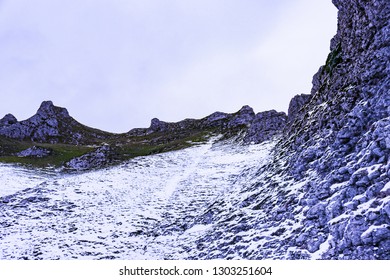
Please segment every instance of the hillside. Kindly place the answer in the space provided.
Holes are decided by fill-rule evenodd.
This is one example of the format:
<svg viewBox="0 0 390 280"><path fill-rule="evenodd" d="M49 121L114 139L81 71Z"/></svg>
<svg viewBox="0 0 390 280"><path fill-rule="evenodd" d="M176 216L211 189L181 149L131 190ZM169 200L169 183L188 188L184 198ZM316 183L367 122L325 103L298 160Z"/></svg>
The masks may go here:
<svg viewBox="0 0 390 280"><path fill-rule="evenodd" d="M9 114L0 121L1 162L22 162L35 165L43 159L42 166L50 165L83 172L69 174L48 169L28 169L2 163L4 190L0 194L1 231L0 259L313 259L373 259L390 260L390 3L386 0L365 1L361 0L333 1L338 10L338 30L330 45L330 54L314 76L312 93L297 95L291 100L288 115L274 111L256 113L248 106L233 114L217 112L199 120L187 119L173 124L153 119L149 128L133 129L124 134L112 134L85 127L72 119L66 110L44 101L36 116L20 123Z"/></svg>
<svg viewBox="0 0 390 280"><path fill-rule="evenodd" d="M160 153L189 147L195 143L205 141L211 136L221 134L226 138L238 137L243 141L256 143L271 139L271 137L281 132L286 122L286 114L272 111L255 114L252 108L244 105L238 112L232 114L216 112L202 119L188 119L175 123L168 123L155 118L151 120L150 128L137 128L123 134L115 134L106 132L83 125L70 116L67 109L55 106L51 101L44 101L35 115L26 120L18 122L13 115L7 114L0 122L0 162L17 163L38 167L54 167L66 170L88 170L118 164L133 157Z"/></svg>

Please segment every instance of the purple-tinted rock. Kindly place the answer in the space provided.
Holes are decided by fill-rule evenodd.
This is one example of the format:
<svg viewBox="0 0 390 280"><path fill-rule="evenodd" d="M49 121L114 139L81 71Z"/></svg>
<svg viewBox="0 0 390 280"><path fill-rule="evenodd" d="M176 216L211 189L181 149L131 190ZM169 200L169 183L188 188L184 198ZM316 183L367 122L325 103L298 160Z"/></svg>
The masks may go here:
<svg viewBox="0 0 390 280"><path fill-rule="evenodd" d="M269 140L274 136L282 132L286 124L287 117L284 112L277 112L274 110L263 112L256 114L256 115L251 124L244 139L245 142L249 143L253 142L254 143L260 143Z"/></svg>
<svg viewBox="0 0 390 280"><path fill-rule="evenodd" d="M44 148L42 147L34 146L30 148L29 148L18 153L17 154L18 157L33 157L40 158L48 156L52 154L52 150L50 149Z"/></svg>
<svg viewBox="0 0 390 280"><path fill-rule="evenodd" d="M17 123L17 119L11 114L9 114L5 115L1 120L0 118L0 127L3 126L7 126Z"/></svg>
<svg viewBox="0 0 390 280"><path fill-rule="evenodd" d="M246 105L244 105L237 113L233 114L233 116L231 120L230 120L228 124L228 128L233 128L243 126L249 126L253 120L255 116L255 114L252 108Z"/></svg>
<svg viewBox="0 0 390 280"><path fill-rule="evenodd" d="M301 95L297 95L292 98L289 104L288 113L288 122L290 122L290 123L294 121L296 117L300 115L299 113L302 108L310 99L311 95L307 94L299 94Z"/></svg>

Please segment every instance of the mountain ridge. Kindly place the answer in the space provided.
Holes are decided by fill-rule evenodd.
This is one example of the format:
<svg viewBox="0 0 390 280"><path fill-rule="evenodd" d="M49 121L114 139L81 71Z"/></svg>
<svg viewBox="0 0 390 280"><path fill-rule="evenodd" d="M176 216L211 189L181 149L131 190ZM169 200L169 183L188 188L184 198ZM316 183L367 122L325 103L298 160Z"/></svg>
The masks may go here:
<svg viewBox="0 0 390 280"><path fill-rule="evenodd" d="M3 142L8 142L12 147L12 140L16 140L14 147L7 152L5 144L0 151L0 160L4 159L13 162L23 162L30 158L28 163L33 164L36 158L56 157L52 150L57 145L68 145L78 149L78 147L85 147L84 153L77 152L75 158L67 157L65 161L56 164L70 169L83 170L104 167L114 163L118 163L131 157L156 153L188 147L191 139L196 138L202 139L216 133L223 134L225 139L239 136L244 143L257 143L268 140L282 131L287 119L285 113L273 110L255 114L252 108L246 105L234 113L215 112L201 119L187 119L177 122L165 122L156 118L152 119L149 128L138 128L132 129L126 133L110 133L83 125L70 116L67 109L55 106L52 101L43 101L36 114L26 120L18 122L13 115L8 114L0 120L0 137L4 136ZM41 146L46 144L52 145L46 149ZM92 145L94 150L89 149Z"/></svg>

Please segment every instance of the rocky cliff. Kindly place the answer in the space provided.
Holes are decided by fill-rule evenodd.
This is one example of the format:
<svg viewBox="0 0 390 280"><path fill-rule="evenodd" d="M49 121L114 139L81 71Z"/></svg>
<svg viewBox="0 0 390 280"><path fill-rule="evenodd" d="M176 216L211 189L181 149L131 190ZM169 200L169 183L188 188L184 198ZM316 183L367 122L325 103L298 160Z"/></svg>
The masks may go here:
<svg viewBox="0 0 390 280"><path fill-rule="evenodd" d="M325 63L313 77L313 87L310 95L299 95L290 102L288 122L280 139L275 147L273 160L259 168L253 184L244 187L245 199L231 198L221 201L219 207L235 207L234 214L227 215L223 221L213 215L219 208L215 205L206 212L204 218L220 224L222 229L226 220L232 219L241 220L241 228L235 230L235 239L225 230L215 230L213 234L198 241L205 248L203 257L207 258L235 256L233 248L243 247L241 258L268 258L278 255L282 258L298 259L304 258L345 259L390 259L390 59L390 3L386 0L365 1L361 0L334 1L338 11L338 32L331 42L331 51ZM243 243L244 238L247 243L262 244L251 249ZM225 246L216 247L216 240L225 240ZM253 212L253 216L239 216L245 210ZM279 229L270 233L269 228Z"/></svg>

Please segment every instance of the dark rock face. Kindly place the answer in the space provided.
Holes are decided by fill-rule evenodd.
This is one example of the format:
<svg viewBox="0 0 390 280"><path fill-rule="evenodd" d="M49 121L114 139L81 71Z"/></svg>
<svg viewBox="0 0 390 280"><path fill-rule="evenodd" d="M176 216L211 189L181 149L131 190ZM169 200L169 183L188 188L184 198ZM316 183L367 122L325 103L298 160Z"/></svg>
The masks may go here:
<svg viewBox="0 0 390 280"><path fill-rule="evenodd" d="M227 123L228 128L234 128L242 126L249 126L252 122L255 116L255 114L252 108L246 105L247 106L243 106L238 112L234 114L228 124Z"/></svg>
<svg viewBox="0 0 390 280"><path fill-rule="evenodd" d="M245 136L244 141L248 143L254 142L255 143L260 143L269 140L274 136L280 133L284 128L286 124L287 117L285 113L281 112L277 112L274 110L263 112L256 114L254 119Z"/></svg>
<svg viewBox="0 0 390 280"><path fill-rule="evenodd" d="M308 227L313 227L328 241L329 247L321 256L328 259L390 259L389 216L385 210L389 207L388 191L384 192L389 181L390 155L389 143L390 127L390 31L390 5L388 1L333 1L338 8L338 31L331 43L331 51L325 64L313 78L312 95L307 100L301 111L292 110L292 124L286 128L286 140L276 149L280 160L288 160L288 174L300 182L310 177L307 189L300 202L303 207L309 206L304 223ZM302 229L301 233L309 251L318 249L308 230ZM302 103L299 98L294 103Z"/></svg>
<svg viewBox="0 0 390 280"><path fill-rule="evenodd" d="M36 114L29 119L19 122L11 115L7 115L0 123L0 135L19 140L28 140L36 142L55 143L63 143L78 144L87 143L97 138L104 138L109 136L109 134L104 132L92 129L82 125L73 119L65 108L54 106L51 101L44 101L41 105Z"/></svg>
<svg viewBox="0 0 390 280"><path fill-rule="evenodd" d="M301 116L300 112L303 108L304 105L310 100L311 96L312 95L306 94L299 94L301 95L297 95L291 99L288 110L288 122L292 123L298 116Z"/></svg>

